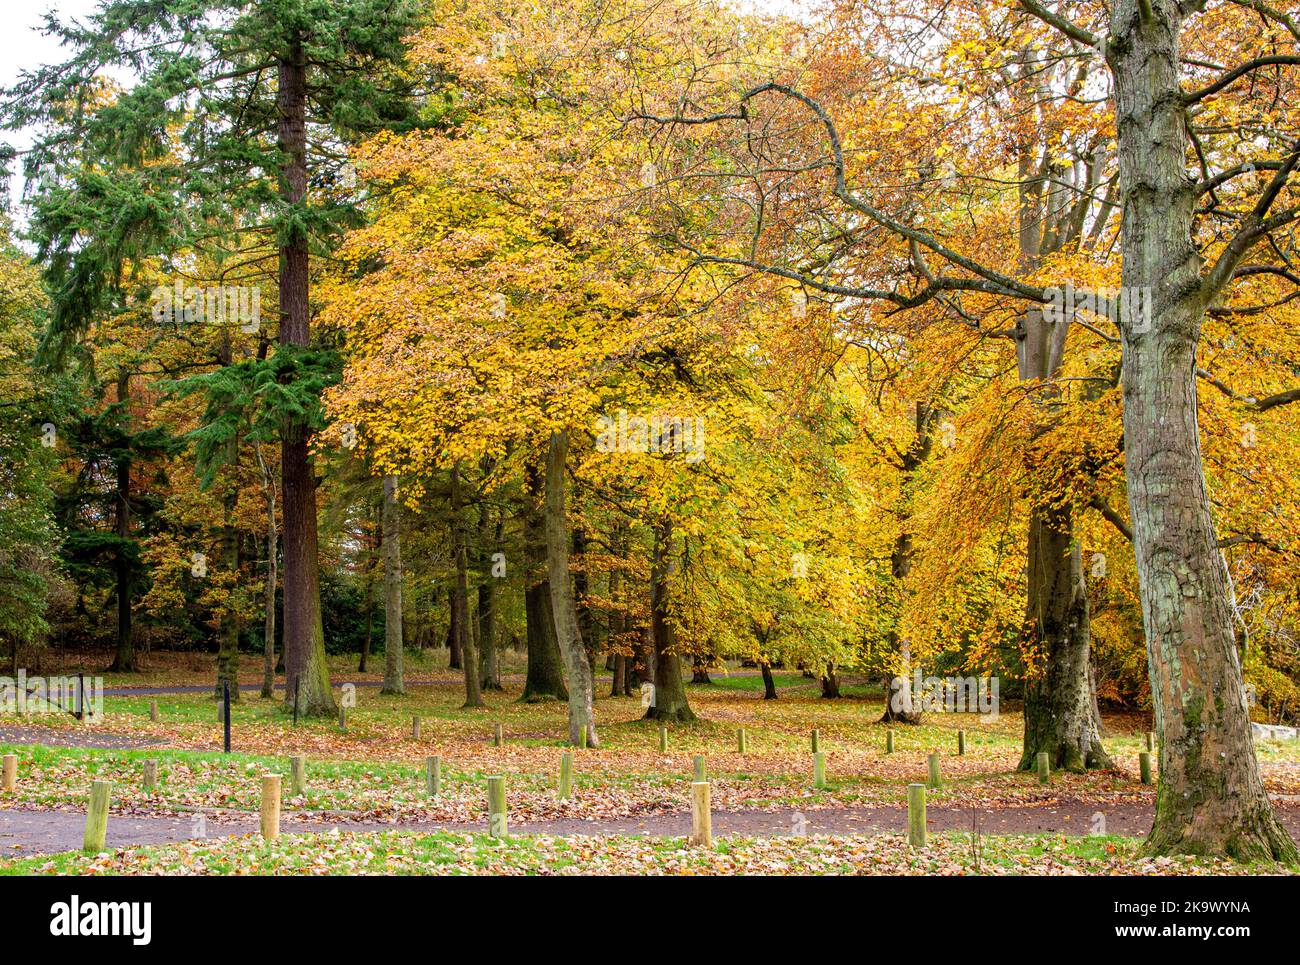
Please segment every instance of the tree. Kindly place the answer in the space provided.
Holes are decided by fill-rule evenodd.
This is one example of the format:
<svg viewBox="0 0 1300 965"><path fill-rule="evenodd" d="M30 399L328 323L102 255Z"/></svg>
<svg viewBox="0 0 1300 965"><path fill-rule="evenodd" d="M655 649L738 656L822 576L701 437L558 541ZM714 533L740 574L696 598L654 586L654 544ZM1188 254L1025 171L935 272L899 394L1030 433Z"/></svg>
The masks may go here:
<svg viewBox="0 0 1300 965"><path fill-rule="evenodd" d="M69 61L25 75L6 95L3 116L10 127L44 124L44 133L26 159L28 175L49 182L36 195L33 223L54 303L46 354L56 361L97 315L120 301L124 262L220 250L236 234L257 233L268 250L248 253L250 266L274 257L279 294L281 354L310 362L310 247L326 252L357 211L339 201L346 181L345 142L370 131L413 123L410 77L401 74L402 40L414 24L414 5L388 0L279 0L240 8L215 0L180 5L112 0L82 24L65 25L50 15L45 29L73 49ZM315 481L310 450L309 400L286 381L287 407L280 414L287 699L309 714L333 714L321 619ZM124 92L105 88L100 72L116 67L128 69L135 81ZM299 369L281 365L285 379Z"/></svg>

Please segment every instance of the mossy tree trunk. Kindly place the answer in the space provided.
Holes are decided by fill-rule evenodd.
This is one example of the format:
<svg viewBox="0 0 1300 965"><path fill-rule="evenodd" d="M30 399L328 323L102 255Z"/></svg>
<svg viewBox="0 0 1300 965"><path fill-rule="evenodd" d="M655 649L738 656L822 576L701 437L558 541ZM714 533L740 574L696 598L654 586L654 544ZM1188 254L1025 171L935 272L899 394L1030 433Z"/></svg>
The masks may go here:
<svg viewBox="0 0 1300 965"><path fill-rule="evenodd" d="M383 480L382 533L382 550L385 598L385 635L384 640L385 672L381 694L404 695L403 572L401 552L401 507L398 499L397 478L387 474Z"/></svg>
<svg viewBox="0 0 1300 965"><path fill-rule="evenodd" d="M579 741L580 729L585 727L588 746L599 747L594 718L593 696L593 675L581 635L570 572L569 551L571 540L565 505L568 438L564 431L555 431L549 440L545 479L544 523L551 601L556 634L568 672L569 740L576 745Z"/></svg>
<svg viewBox="0 0 1300 965"><path fill-rule="evenodd" d="M672 550L673 540L672 524L669 517L662 515L655 520L651 575L651 639L654 653L653 700L646 714L646 718L672 722L689 722L697 719L689 705L683 680L675 627L670 618L669 593L669 580L674 567Z"/></svg>
<svg viewBox="0 0 1300 965"><path fill-rule="evenodd" d="M1275 195L1263 195L1241 234L1233 239L1213 267L1202 275L1202 256L1191 240L1199 192L1187 165L1189 111L1180 79L1183 6L1170 0L1114 0L1106 52L1114 76L1122 213L1122 282L1128 292L1151 292L1149 318L1125 312L1122 318L1125 467L1157 730L1160 735L1160 768L1154 824L1147 844L1151 852L1219 855L1300 862L1295 842L1276 819L1263 785L1254 748L1229 599L1228 572L1218 546L1203 472L1197 417L1197 347L1207 305L1217 298L1250 248L1264 237L1263 220Z"/></svg>
<svg viewBox="0 0 1300 965"><path fill-rule="evenodd" d="M542 476L535 463L527 467L524 518L525 600L527 671L522 700L526 702L541 702L549 700L567 701L569 696L564 679L563 665L552 609L550 585L546 577L547 567L545 532L541 503L543 482Z"/></svg>

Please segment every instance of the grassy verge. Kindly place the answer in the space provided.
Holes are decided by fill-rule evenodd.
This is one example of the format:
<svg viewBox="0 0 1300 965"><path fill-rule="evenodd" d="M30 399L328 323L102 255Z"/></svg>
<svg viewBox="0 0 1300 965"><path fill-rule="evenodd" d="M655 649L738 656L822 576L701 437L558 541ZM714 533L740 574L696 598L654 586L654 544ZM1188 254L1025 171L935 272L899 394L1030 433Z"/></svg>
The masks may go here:
<svg viewBox="0 0 1300 965"><path fill-rule="evenodd" d="M479 834L449 832L352 834L332 833L284 836L269 846L256 836L217 839L91 855L69 853L0 862L0 874L104 875L287 874L334 875L387 874L733 875L737 874L990 875L1195 875L1296 873L1273 865L1242 866L1208 859L1153 859L1142 856L1136 840L1116 837L984 836L976 849L967 833L932 834L926 849L912 849L901 836L723 838L712 851L687 847L683 840L661 838L516 836L501 840Z"/></svg>

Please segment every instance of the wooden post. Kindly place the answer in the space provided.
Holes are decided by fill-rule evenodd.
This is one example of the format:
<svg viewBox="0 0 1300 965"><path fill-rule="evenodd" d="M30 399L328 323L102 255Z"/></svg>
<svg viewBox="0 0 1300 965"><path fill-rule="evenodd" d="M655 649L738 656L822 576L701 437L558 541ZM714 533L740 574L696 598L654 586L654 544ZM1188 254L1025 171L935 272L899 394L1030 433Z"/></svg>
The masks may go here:
<svg viewBox="0 0 1300 965"><path fill-rule="evenodd" d="M815 728L811 732L810 740L811 748L811 752L815 754L820 752L820 730Z"/></svg>
<svg viewBox="0 0 1300 965"><path fill-rule="evenodd" d="M104 849L112 782L102 781L93 781L90 794L83 841L83 852L99 852Z"/></svg>
<svg viewBox="0 0 1300 965"><path fill-rule="evenodd" d="M1146 752L1154 752L1156 749L1156 734L1152 731L1148 731L1145 736L1146 746Z"/></svg>
<svg viewBox="0 0 1300 965"><path fill-rule="evenodd" d="M301 755L295 755L290 758L291 778L291 796L299 796L305 794L305 757Z"/></svg>
<svg viewBox="0 0 1300 965"><path fill-rule="evenodd" d="M339 709L338 728L339 726L340 731L345 731L347 726L346 705L340 700Z"/></svg>
<svg viewBox="0 0 1300 965"><path fill-rule="evenodd" d="M272 841L279 837L280 829L281 777L277 775L263 775L262 782L261 815L261 834L265 841Z"/></svg>
<svg viewBox="0 0 1300 965"><path fill-rule="evenodd" d="M658 730L659 753L667 753L669 748L668 732L666 726L661 724Z"/></svg>
<svg viewBox="0 0 1300 965"><path fill-rule="evenodd" d="M941 786L940 763L940 756L938 752L932 752L928 758L928 770L929 788L936 789Z"/></svg>
<svg viewBox="0 0 1300 965"><path fill-rule="evenodd" d="M142 782L144 791L150 793L154 791L157 778L158 764L157 760L150 759L143 762L143 777Z"/></svg>
<svg viewBox="0 0 1300 965"><path fill-rule="evenodd" d="M17 756L13 754L5 754L0 765L0 790L7 792L15 792L17 783Z"/></svg>
<svg viewBox="0 0 1300 965"><path fill-rule="evenodd" d="M222 715L223 725L223 752L229 754L231 750L231 698L230 685L227 680L223 685L223 694L222 699L223 711Z"/></svg>
<svg viewBox="0 0 1300 965"><path fill-rule="evenodd" d="M579 749L587 749L587 725L584 724L579 726L579 734L578 745Z"/></svg>
<svg viewBox="0 0 1300 965"><path fill-rule="evenodd" d="M959 729L957 733L957 752L959 756L964 756L966 751L966 734L964 729Z"/></svg>
<svg viewBox="0 0 1300 965"><path fill-rule="evenodd" d="M508 836L505 788L505 778L501 776L488 776L487 781L489 824L488 832L491 836L503 838Z"/></svg>
<svg viewBox="0 0 1300 965"><path fill-rule="evenodd" d="M418 742L421 738L421 724L419 716L412 716L412 739Z"/></svg>
<svg viewBox="0 0 1300 965"><path fill-rule="evenodd" d="M703 782L707 780L706 761L704 755L695 755L693 759L694 773L694 782Z"/></svg>
<svg viewBox="0 0 1300 965"><path fill-rule="evenodd" d="M504 746L503 724L499 723L494 724L493 739L493 746L500 747Z"/></svg>
<svg viewBox="0 0 1300 965"><path fill-rule="evenodd" d="M1152 757L1150 752L1141 752L1139 755L1140 775L1141 783L1147 785L1152 784Z"/></svg>
<svg viewBox="0 0 1300 965"><path fill-rule="evenodd" d="M149 705L149 714L151 722L157 722L159 719L157 701L151 701Z"/></svg>
<svg viewBox="0 0 1300 965"><path fill-rule="evenodd" d="M825 757L824 753L819 751L813 754L813 766L814 786L819 789L826 787L825 770Z"/></svg>
<svg viewBox="0 0 1300 965"><path fill-rule="evenodd" d="M925 847L926 841L926 787L921 784L908 784L908 828L909 844L914 847Z"/></svg>
<svg viewBox="0 0 1300 965"><path fill-rule="evenodd" d="M1044 751L1039 751L1036 756L1036 767L1039 783L1045 784L1049 782L1051 770L1049 754Z"/></svg>
<svg viewBox="0 0 1300 965"><path fill-rule="evenodd" d="M693 846L708 848L712 848L710 793L710 787L708 781L696 781L691 784L692 794L691 798L692 814L692 833L689 843Z"/></svg>
<svg viewBox="0 0 1300 965"><path fill-rule="evenodd" d="M742 755L746 753L747 746L746 737L746 732L744 727L737 728L737 752Z"/></svg>
<svg viewBox="0 0 1300 965"><path fill-rule="evenodd" d="M886 742L885 753L890 754L894 753L895 745L895 732L890 728L886 733Z"/></svg>
<svg viewBox="0 0 1300 965"><path fill-rule="evenodd" d="M572 799L572 787L573 777L572 773L573 759L572 753L566 750L562 754L560 761L558 797L563 800Z"/></svg>
<svg viewBox="0 0 1300 965"><path fill-rule="evenodd" d="M440 793L442 756L435 755L426 758L426 788L428 796L435 797Z"/></svg>

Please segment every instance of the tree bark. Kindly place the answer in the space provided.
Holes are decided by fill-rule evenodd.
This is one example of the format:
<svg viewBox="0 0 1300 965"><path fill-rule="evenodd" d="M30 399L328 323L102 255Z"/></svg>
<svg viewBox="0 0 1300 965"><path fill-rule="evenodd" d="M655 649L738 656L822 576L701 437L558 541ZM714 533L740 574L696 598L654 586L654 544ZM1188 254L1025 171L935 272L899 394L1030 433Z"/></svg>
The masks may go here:
<svg viewBox="0 0 1300 965"><path fill-rule="evenodd" d="M1054 768L1080 772L1090 768L1108 768L1113 766L1101 743L1090 665L1090 613L1079 544L1073 533L1073 514L1069 506L1035 508L1031 511L1027 587L1028 627L1046 653L1043 675L1026 681L1024 708L1024 740L1020 770L1033 770L1038 752L1047 752Z"/></svg>
<svg viewBox="0 0 1300 965"><path fill-rule="evenodd" d="M546 466L546 483L544 519L551 601L556 633L568 672L570 742L578 743L580 727L585 726L588 746L599 747L595 726L593 703L593 678L580 631L569 567L570 535L565 506L566 469L568 441L566 432L556 430L550 438Z"/></svg>
<svg viewBox="0 0 1300 965"><path fill-rule="evenodd" d="M1126 293L1152 292L1148 318L1126 312L1121 319L1124 348L1123 378L1126 475L1157 730L1160 736L1160 768L1154 824L1146 846L1153 852L1224 855L1244 860L1300 861L1295 843L1276 819L1263 786L1255 753L1229 603L1228 573L1217 543L1202 466L1197 419L1196 350L1208 297L1201 276L1201 256L1191 240L1197 189L1186 165L1187 115L1179 78L1182 13L1172 0L1129 0L1115 0L1107 56L1115 78L1122 214L1122 278Z"/></svg>
<svg viewBox="0 0 1300 965"><path fill-rule="evenodd" d="M119 456L116 461L116 510L115 529L119 542L115 554L115 567L117 618L116 651L112 665L108 668L110 672L137 672L132 624L132 601L134 594L134 571L127 547L131 530L130 494L131 464L129 456ZM117 400L123 407L123 418L127 418L126 401L129 397L130 375L124 368L117 378Z"/></svg>
<svg viewBox="0 0 1300 965"><path fill-rule="evenodd" d="M491 572L492 545L500 545L502 534L502 522L498 520L495 527L495 540L491 539L493 533L491 515L487 503L483 502L480 507L479 530L479 561L480 581L477 600L477 618L482 690L503 690L500 678L498 654L496 643L496 579Z"/></svg>
<svg viewBox="0 0 1300 965"><path fill-rule="evenodd" d="M765 661L760 661L760 666L764 688L764 700L776 700L778 696L771 670L770 664Z"/></svg>
<svg viewBox="0 0 1300 965"><path fill-rule="evenodd" d="M231 701L239 701L238 667L240 639L244 620L228 606L221 616L215 697L223 700L225 687L229 685ZM241 532L234 521L239 491L232 480L223 499L222 549L223 563L229 573L238 575L241 563ZM239 442L237 434L227 443L226 462L233 472L238 469L239 458ZM231 364L228 355L223 360L223 364Z"/></svg>
<svg viewBox="0 0 1300 965"><path fill-rule="evenodd" d="M821 696L825 699L837 699L841 696L839 679L834 664L827 668L826 672L821 679Z"/></svg>
<svg viewBox="0 0 1300 965"><path fill-rule="evenodd" d="M545 574L547 566L546 539L541 492L544 484L542 473L533 461L526 467L526 486L523 528L525 563L525 599L527 671L522 698L523 702L568 701L569 695L564 680L563 663L552 610L550 584Z"/></svg>
<svg viewBox="0 0 1300 965"><path fill-rule="evenodd" d="M308 427L298 420L288 419L283 429L282 446L284 577L284 645L286 669L286 701L291 707L298 698L298 713L319 716L336 715L326 659L319 586L316 485ZM301 37L293 37L278 64L279 82L277 101L279 120L278 145L284 157L280 182L280 199L291 207L303 203L307 185L306 150L306 62ZM287 347L307 347L310 337L308 250L306 231L300 226L288 230L279 250L280 345Z"/></svg>
<svg viewBox="0 0 1300 965"><path fill-rule="evenodd" d="M397 495L397 478L387 474L383 480L382 537L382 554L384 570L385 608L385 635L384 639L385 673L381 694L404 695L403 574L400 544L401 522L401 508Z"/></svg>
<svg viewBox="0 0 1300 965"><path fill-rule="evenodd" d="M263 679L260 697L273 699L276 658L275 643L276 621L276 604L278 580L278 537L276 521L276 498L274 481L262 455L259 444L255 449L266 493L267 519L266 543L268 560L265 593L264 645L263 650Z"/></svg>
<svg viewBox="0 0 1300 965"><path fill-rule="evenodd" d="M455 582L453 594L453 615L456 636L462 656L466 695L465 708L483 707L476 647L470 634L468 610L468 575L467 544L460 487L460 474L458 466L452 466L450 478L453 542L455 561Z"/></svg>
<svg viewBox="0 0 1300 965"><path fill-rule="evenodd" d="M645 715L647 719L676 722L689 722L697 719L689 705L683 681L675 628L669 617L668 601L669 597L668 579L672 568L672 524L668 516L659 516L655 522L651 580L651 638L654 651L653 700Z"/></svg>

